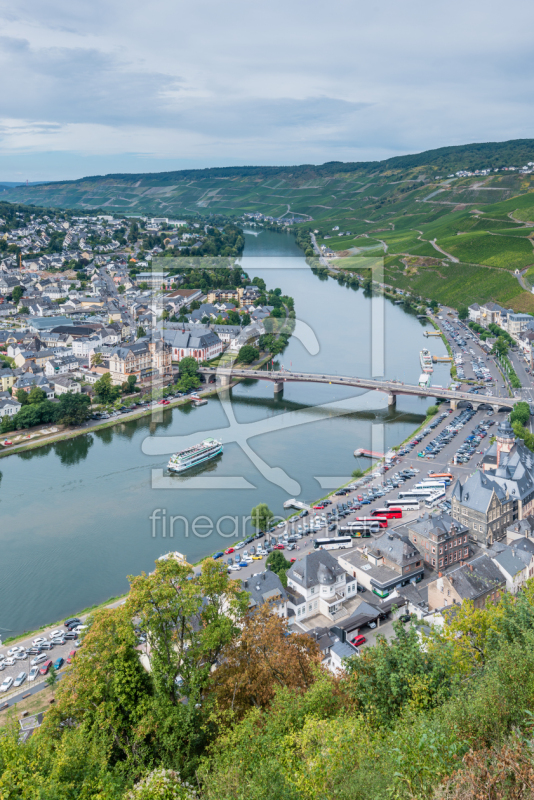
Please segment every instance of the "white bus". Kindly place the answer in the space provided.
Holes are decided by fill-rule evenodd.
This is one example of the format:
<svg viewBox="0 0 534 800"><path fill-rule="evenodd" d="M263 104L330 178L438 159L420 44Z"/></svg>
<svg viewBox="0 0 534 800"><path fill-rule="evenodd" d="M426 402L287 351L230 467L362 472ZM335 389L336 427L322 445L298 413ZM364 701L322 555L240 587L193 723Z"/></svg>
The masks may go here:
<svg viewBox="0 0 534 800"><path fill-rule="evenodd" d="M436 490L432 489L416 489L409 491L399 491L398 496L398 500L424 500L432 494Z"/></svg>
<svg viewBox="0 0 534 800"><path fill-rule="evenodd" d="M432 508L436 505L444 500L446 495L445 490L437 491L426 500L425 505L428 508Z"/></svg>
<svg viewBox="0 0 534 800"><path fill-rule="evenodd" d="M424 490L428 489L439 490L446 488L447 483L443 480L424 480L414 486L414 490L418 490L422 489Z"/></svg>
<svg viewBox="0 0 534 800"><path fill-rule="evenodd" d="M351 548L353 545L353 538L350 536L340 536L332 538L319 538L314 540L314 549L323 549L327 550L334 549L340 549Z"/></svg>
<svg viewBox="0 0 534 800"><path fill-rule="evenodd" d="M384 500L387 507L393 507L402 509L404 511L408 511L412 510L416 511L419 510L419 500L415 499L407 499L403 500Z"/></svg>

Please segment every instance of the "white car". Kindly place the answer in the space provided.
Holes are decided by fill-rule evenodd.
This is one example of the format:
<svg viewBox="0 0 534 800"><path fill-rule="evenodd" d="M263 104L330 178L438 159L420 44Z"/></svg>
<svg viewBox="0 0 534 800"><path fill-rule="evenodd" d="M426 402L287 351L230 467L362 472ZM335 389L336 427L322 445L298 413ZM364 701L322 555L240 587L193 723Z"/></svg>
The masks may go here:
<svg viewBox="0 0 534 800"><path fill-rule="evenodd" d="M13 656L9 657L7 657L4 662L5 666L7 667L14 666L16 662L15 657Z"/></svg>
<svg viewBox="0 0 534 800"><path fill-rule="evenodd" d="M13 685L14 687L18 687L22 685L26 679L27 677L27 673L23 671L18 674L18 675L15 679Z"/></svg>
<svg viewBox="0 0 534 800"><path fill-rule="evenodd" d="M284 528L286 524L285 522L281 522L277 524L277 528Z"/></svg>
<svg viewBox="0 0 534 800"><path fill-rule="evenodd" d="M33 681L34 681L39 674L39 667L37 666L33 666L30 670L30 672L28 676L28 681L32 682Z"/></svg>
<svg viewBox="0 0 534 800"><path fill-rule="evenodd" d="M238 543L234 545L234 550L238 550L244 547L245 546L245 542L243 540L242 542L238 542Z"/></svg>
<svg viewBox="0 0 534 800"><path fill-rule="evenodd" d="M11 677L7 677L2 683L0 686L0 692L7 692L13 683L13 678Z"/></svg>
<svg viewBox="0 0 534 800"><path fill-rule="evenodd" d="M27 658L27 654L25 650L21 650L23 651L19 651L15 656L15 659L21 661L21 660L25 660Z"/></svg>
<svg viewBox="0 0 534 800"><path fill-rule="evenodd" d="M52 639L56 637L63 637L65 633L65 631L61 629L56 629L49 634L49 638Z"/></svg>
<svg viewBox="0 0 534 800"><path fill-rule="evenodd" d="M247 555L245 556L241 559L247 563L252 563L253 561L252 555Z"/></svg>
<svg viewBox="0 0 534 800"><path fill-rule="evenodd" d="M7 651L7 656L13 656L20 651L24 650L24 648L20 646L14 646Z"/></svg>
<svg viewBox="0 0 534 800"><path fill-rule="evenodd" d="M38 637L32 641L32 645L35 646L37 646L47 641L48 640L44 637Z"/></svg>
<svg viewBox="0 0 534 800"><path fill-rule="evenodd" d="M241 569L242 568L238 565L240 564L234 564L228 568L229 570L233 572L236 571L240 571ZM75 645L76 647L76 642Z"/></svg>

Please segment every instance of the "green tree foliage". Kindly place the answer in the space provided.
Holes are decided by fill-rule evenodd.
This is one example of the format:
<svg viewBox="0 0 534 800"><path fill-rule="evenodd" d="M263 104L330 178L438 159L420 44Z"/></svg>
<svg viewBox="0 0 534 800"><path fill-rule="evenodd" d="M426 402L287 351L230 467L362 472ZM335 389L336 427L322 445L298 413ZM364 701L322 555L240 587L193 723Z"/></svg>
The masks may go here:
<svg viewBox="0 0 534 800"><path fill-rule="evenodd" d="M527 402L521 401L515 405L510 415L510 420L511 424L518 422L523 426L525 426L528 424L530 417L530 407Z"/></svg>
<svg viewBox="0 0 534 800"><path fill-rule="evenodd" d="M274 515L274 514L265 503L260 503L251 510L251 525L259 531L265 532L269 528Z"/></svg>
<svg viewBox="0 0 534 800"><path fill-rule="evenodd" d="M12 293L12 297L13 303L18 304L24 293L24 290L22 286L18 285L13 288Z"/></svg>
<svg viewBox="0 0 534 800"><path fill-rule="evenodd" d="M249 364L256 360L259 356L259 352L256 348L251 345L244 345L239 351L237 358L237 361L245 364Z"/></svg>
<svg viewBox="0 0 534 800"><path fill-rule="evenodd" d="M427 408L427 416L432 416L438 413L439 409L439 407L435 405L432 405Z"/></svg>
<svg viewBox="0 0 534 800"><path fill-rule="evenodd" d="M465 320L467 319L469 315L469 311L467 307L465 306L461 306L458 310L458 316L460 320Z"/></svg>
<svg viewBox="0 0 534 800"><path fill-rule="evenodd" d="M110 373L105 373L94 385L95 395L99 403L108 404L113 402L120 396L121 390L118 386L112 386Z"/></svg>
<svg viewBox="0 0 534 800"><path fill-rule="evenodd" d="M508 351L508 343L503 336L499 336L494 343L491 352L500 356L505 356Z"/></svg>
<svg viewBox="0 0 534 800"><path fill-rule="evenodd" d="M136 334L137 339L143 338L146 337L146 333L145 329L141 326L138 326Z"/></svg>
<svg viewBox="0 0 534 800"><path fill-rule="evenodd" d="M282 551L278 550L273 550L268 556L266 560L266 566L278 575L284 587L287 587L287 570L290 568L291 564L285 557Z"/></svg>

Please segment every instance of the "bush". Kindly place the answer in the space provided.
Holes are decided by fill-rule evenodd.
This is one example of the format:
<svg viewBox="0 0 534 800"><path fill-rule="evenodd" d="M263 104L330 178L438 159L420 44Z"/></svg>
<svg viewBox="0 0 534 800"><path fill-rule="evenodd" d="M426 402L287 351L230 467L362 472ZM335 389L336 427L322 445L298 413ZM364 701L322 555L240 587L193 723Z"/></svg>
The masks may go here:
<svg viewBox="0 0 534 800"><path fill-rule="evenodd" d="M238 356L236 360L244 364L249 364L256 360L259 356L259 351L254 347L250 345L244 345L240 350Z"/></svg>
<svg viewBox="0 0 534 800"><path fill-rule="evenodd" d="M437 405L432 405L428 407L427 412L427 416L432 416L438 413L439 409Z"/></svg>

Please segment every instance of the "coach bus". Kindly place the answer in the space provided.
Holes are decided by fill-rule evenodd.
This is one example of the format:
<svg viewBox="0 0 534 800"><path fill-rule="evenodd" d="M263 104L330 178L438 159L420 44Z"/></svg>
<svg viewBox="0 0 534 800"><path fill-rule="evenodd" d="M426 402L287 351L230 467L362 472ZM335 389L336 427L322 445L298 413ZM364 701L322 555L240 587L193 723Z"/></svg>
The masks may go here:
<svg viewBox="0 0 534 800"><path fill-rule="evenodd" d="M453 481L453 475L450 473L432 473L432 472L428 474L428 479L435 480L444 480L449 483Z"/></svg>
<svg viewBox="0 0 534 800"><path fill-rule="evenodd" d="M374 509L370 512L372 517L379 516L384 517L388 519L398 519L402 518L402 509L396 505L391 507Z"/></svg>
<svg viewBox="0 0 534 800"><path fill-rule="evenodd" d="M388 520L386 516L373 515L369 517L356 517L354 521L355 523L359 523L368 524L377 523L380 528L388 528Z"/></svg>
<svg viewBox="0 0 534 800"><path fill-rule="evenodd" d="M397 500L385 501L388 508L393 507L401 509L403 512L408 511L414 510L415 511L419 510L419 501L416 499L407 499L405 500Z"/></svg>
<svg viewBox="0 0 534 800"><path fill-rule="evenodd" d="M403 500L422 501L434 493L434 489L415 489L411 491L399 491L398 496L398 501ZM398 504L396 501L395 503L396 507Z"/></svg>
<svg viewBox="0 0 534 800"><path fill-rule="evenodd" d="M447 484L443 481L435 481L425 480L413 486L413 490L425 490L430 489L435 491L445 489Z"/></svg>
<svg viewBox="0 0 534 800"><path fill-rule="evenodd" d="M425 505L428 508L432 508L444 500L446 495L445 490L437 491L426 500Z"/></svg>
<svg viewBox="0 0 534 800"><path fill-rule="evenodd" d="M334 549L342 549L351 548L353 545L353 538L350 536L339 536L331 538L318 538L314 540L314 549L323 549L327 550Z"/></svg>

